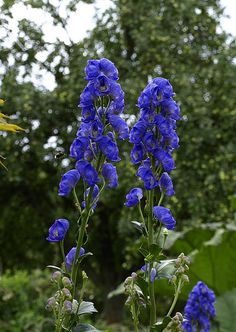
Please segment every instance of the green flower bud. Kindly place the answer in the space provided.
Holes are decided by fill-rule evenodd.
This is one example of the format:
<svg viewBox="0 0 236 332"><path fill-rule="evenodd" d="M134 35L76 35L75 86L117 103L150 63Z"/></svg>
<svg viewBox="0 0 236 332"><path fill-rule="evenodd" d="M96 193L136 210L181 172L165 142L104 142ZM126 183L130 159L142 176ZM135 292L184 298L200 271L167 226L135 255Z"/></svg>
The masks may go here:
<svg viewBox="0 0 236 332"><path fill-rule="evenodd" d="M61 280L62 274L60 271L56 271L52 273L51 279L53 282L57 282Z"/></svg>
<svg viewBox="0 0 236 332"><path fill-rule="evenodd" d="M68 277L64 277L63 276L62 281L63 286L71 290L72 288L72 282Z"/></svg>
<svg viewBox="0 0 236 332"><path fill-rule="evenodd" d="M65 298L69 300L73 299L72 298L72 296L70 290L66 288L63 288L62 290L62 294L64 297Z"/></svg>
<svg viewBox="0 0 236 332"><path fill-rule="evenodd" d="M65 300L63 304L63 309L62 307L63 312L67 313L71 313L72 311L72 302L71 301Z"/></svg>
<svg viewBox="0 0 236 332"><path fill-rule="evenodd" d="M47 305L46 303L45 309L49 311L53 311L54 308L56 310L58 307L58 303L55 298L56 297L52 297L47 300Z"/></svg>

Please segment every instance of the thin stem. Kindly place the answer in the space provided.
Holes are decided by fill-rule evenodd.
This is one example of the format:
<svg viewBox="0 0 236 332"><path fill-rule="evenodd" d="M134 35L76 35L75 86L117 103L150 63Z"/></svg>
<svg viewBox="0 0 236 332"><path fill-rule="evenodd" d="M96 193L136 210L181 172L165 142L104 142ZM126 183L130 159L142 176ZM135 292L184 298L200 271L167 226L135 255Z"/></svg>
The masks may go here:
<svg viewBox="0 0 236 332"><path fill-rule="evenodd" d="M142 210L141 205L139 200L139 202L138 207L142 223L144 227L146 234L148 234L148 231L146 227L145 221Z"/></svg>
<svg viewBox="0 0 236 332"><path fill-rule="evenodd" d="M177 289L176 290L174 298L170 308L167 314L167 316L170 316L173 311L175 306L178 299L179 294L180 294L182 283L182 278L180 278Z"/></svg>
<svg viewBox="0 0 236 332"><path fill-rule="evenodd" d="M80 214L81 214L82 210L81 212L80 202L79 202L75 187L73 189L73 195L75 200L75 204L77 208L78 209Z"/></svg>
<svg viewBox="0 0 236 332"><path fill-rule="evenodd" d="M60 247L61 253L63 260L64 263L66 261L65 257L64 244L64 240L63 240L61 241L60 242Z"/></svg>
<svg viewBox="0 0 236 332"><path fill-rule="evenodd" d="M150 262L149 267L148 280L149 286L150 306L150 328L156 321L156 308L155 295L154 282L151 282L150 277L151 270L153 266L153 262ZM154 193L151 189L148 194L148 244L149 250L150 252L150 248L153 243L153 209Z"/></svg>

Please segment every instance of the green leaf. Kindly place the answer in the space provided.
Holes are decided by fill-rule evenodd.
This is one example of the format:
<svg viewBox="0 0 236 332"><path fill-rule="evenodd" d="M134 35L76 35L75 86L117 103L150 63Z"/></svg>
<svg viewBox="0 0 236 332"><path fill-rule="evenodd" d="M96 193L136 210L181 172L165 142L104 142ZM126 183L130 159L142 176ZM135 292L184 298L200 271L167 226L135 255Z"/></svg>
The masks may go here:
<svg viewBox="0 0 236 332"><path fill-rule="evenodd" d="M166 328L169 323L170 323L171 319L171 318L166 316L163 320L163 322L160 322L156 323L153 327L152 325L151 331L153 332L156 331L154 332L158 331L156 332L162 332L164 328Z"/></svg>
<svg viewBox="0 0 236 332"><path fill-rule="evenodd" d="M231 332L233 327L236 327L236 288L226 292L221 296L217 298L216 305L216 319L220 324L220 332Z"/></svg>
<svg viewBox="0 0 236 332"><path fill-rule="evenodd" d="M82 301L79 307L78 314L78 315L89 314L95 312L97 312L96 308L95 308L93 303L92 302Z"/></svg>
<svg viewBox="0 0 236 332"><path fill-rule="evenodd" d="M142 234L144 229L144 228L143 224L137 221L130 221L136 229L140 231Z"/></svg>
<svg viewBox="0 0 236 332"><path fill-rule="evenodd" d="M77 325L73 330L73 332L100 332L100 331L91 325L89 324L85 324L81 323Z"/></svg>
<svg viewBox="0 0 236 332"><path fill-rule="evenodd" d="M52 265L48 265L45 267L50 268L63 272L61 273L64 273L64 271L60 268L56 266Z"/></svg>
<svg viewBox="0 0 236 332"><path fill-rule="evenodd" d="M138 285L142 292L145 298L147 298L149 293L148 288L148 283L145 279L140 276L138 276L136 282L137 286Z"/></svg>

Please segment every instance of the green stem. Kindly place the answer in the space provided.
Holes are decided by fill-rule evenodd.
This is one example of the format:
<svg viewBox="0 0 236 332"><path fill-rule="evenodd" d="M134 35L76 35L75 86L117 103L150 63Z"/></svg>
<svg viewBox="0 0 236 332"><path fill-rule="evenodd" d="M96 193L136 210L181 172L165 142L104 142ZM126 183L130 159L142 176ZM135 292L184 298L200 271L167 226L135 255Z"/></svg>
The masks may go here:
<svg viewBox="0 0 236 332"><path fill-rule="evenodd" d="M81 210L80 203L78 199L78 197L76 193L75 186L73 189L73 195L75 200L75 204L77 208L78 209L80 214L81 214Z"/></svg>
<svg viewBox="0 0 236 332"><path fill-rule="evenodd" d="M167 314L167 316L170 316L173 311L175 306L178 299L179 294L180 294L182 283L182 279L180 278L177 289L176 290L174 298L170 308Z"/></svg>
<svg viewBox="0 0 236 332"><path fill-rule="evenodd" d="M65 259L64 244L64 240L60 241L60 246L61 254L63 259L63 263L65 263Z"/></svg>
<svg viewBox="0 0 236 332"><path fill-rule="evenodd" d="M146 234L148 234L148 231L146 227L145 221L141 207L140 200L138 206L138 207L142 223L145 230Z"/></svg>
<svg viewBox="0 0 236 332"><path fill-rule="evenodd" d="M150 307L150 328L156 321L156 308L155 295L154 282L151 282L150 277L151 270L153 266L153 263L149 263L149 272L148 279L149 287ZM150 252L150 248L153 243L153 209L154 193L151 189L148 194L148 246Z"/></svg>

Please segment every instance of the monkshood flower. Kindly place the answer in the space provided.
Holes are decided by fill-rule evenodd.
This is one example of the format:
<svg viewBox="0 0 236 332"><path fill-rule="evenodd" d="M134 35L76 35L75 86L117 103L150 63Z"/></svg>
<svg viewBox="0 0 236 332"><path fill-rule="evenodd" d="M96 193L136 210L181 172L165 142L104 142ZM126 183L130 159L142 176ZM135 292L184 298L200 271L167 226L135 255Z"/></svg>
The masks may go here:
<svg viewBox="0 0 236 332"><path fill-rule="evenodd" d="M150 275L150 281L153 283L157 277L157 272L156 268L152 267L154 268L151 268ZM143 265L140 269L140 270L144 272L148 272L150 265L148 264Z"/></svg>
<svg viewBox="0 0 236 332"><path fill-rule="evenodd" d="M88 63L85 69L86 77L85 79L88 80L93 80L95 79L102 74L113 80L118 80L118 71L114 64L109 60L105 58L103 58L99 60L88 60Z"/></svg>
<svg viewBox="0 0 236 332"><path fill-rule="evenodd" d="M66 256L66 266L68 271L72 271L71 270L74 260L76 252L76 247L73 247L68 253ZM83 256L85 254L85 250L82 246L80 249L80 256Z"/></svg>
<svg viewBox="0 0 236 332"><path fill-rule="evenodd" d="M49 235L46 239L51 242L58 242L64 240L66 233L69 227L69 221L65 219L57 219L49 229Z"/></svg>
<svg viewBox="0 0 236 332"><path fill-rule="evenodd" d="M132 189L131 189L129 193L126 196L126 201L124 205L126 205L128 207L132 207L138 204L140 200L141 200L143 196L143 192L141 188L134 188Z"/></svg>
<svg viewBox="0 0 236 332"><path fill-rule="evenodd" d="M173 151L179 147L179 139L176 130L176 122L181 119L179 107L173 99L174 94L173 89L168 80L159 77L152 80L146 87L141 94L138 100L138 105L140 109L140 115L137 122L130 131L130 142L134 144L131 154L131 161L135 164L141 164L136 175L144 182L145 189L152 190L159 185L160 189L168 196L174 195L173 186L171 180L167 175L175 168L174 160L172 155ZM164 170L164 177L159 178ZM151 162L149 164L145 163L147 159Z"/></svg>
<svg viewBox="0 0 236 332"><path fill-rule="evenodd" d="M92 195L91 202L93 203L92 208L94 210L95 210L99 196L99 187L96 185L94 185ZM82 203L82 207L86 207L86 199L88 196L90 192L91 188L91 187L87 189L86 190L84 196L84 201Z"/></svg>
<svg viewBox="0 0 236 332"><path fill-rule="evenodd" d="M193 332L198 331L206 332L210 331L211 325L210 321L215 315L215 307L214 309L215 297L214 292L210 289L201 281L196 284L196 285L190 293L184 310L184 321L182 325L184 332Z"/></svg>
<svg viewBox="0 0 236 332"><path fill-rule="evenodd" d="M173 187L173 184L171 179L168 173L164 172L161 176L159 182L158 180L158 184L160 188L161 192L162 192L168 196L171 196L175 194Z"/></svg>
<svg viewBox="0 0 236 332"><path fill-rule="evenodd" d="M109 188L116 188L118 184L118 178L117 174L116 167L109 163L105 163L103 166L102 170L102 174L107 184L106 187Z"/></svg>
<svg viewBox="0 0 236 332"><path fill-rule="evenodd" d="M154 206L153 209L153 213L155 218L161 222L168 230L173 230L175 226L176 222L171 213L169 209L162 206Z"/></svg>
<svg viewBox="0 0 236 332"><path fill-rule="evenodd" d="M76 163L76 168L82 177L86 182L88 185L89 186L93 186L98 183L100 182L97 171L95 169L89 162L85 160L81 160Z"/></svg>
<svg viewBox="0 0 236 332"><path fill-rule="evenodd" d="M59 189L58 194L60 196L68 196L73 188L75 187L80 178L80 173L76 170L70 170L63 175L61 181L59 185Z"/></svg>

